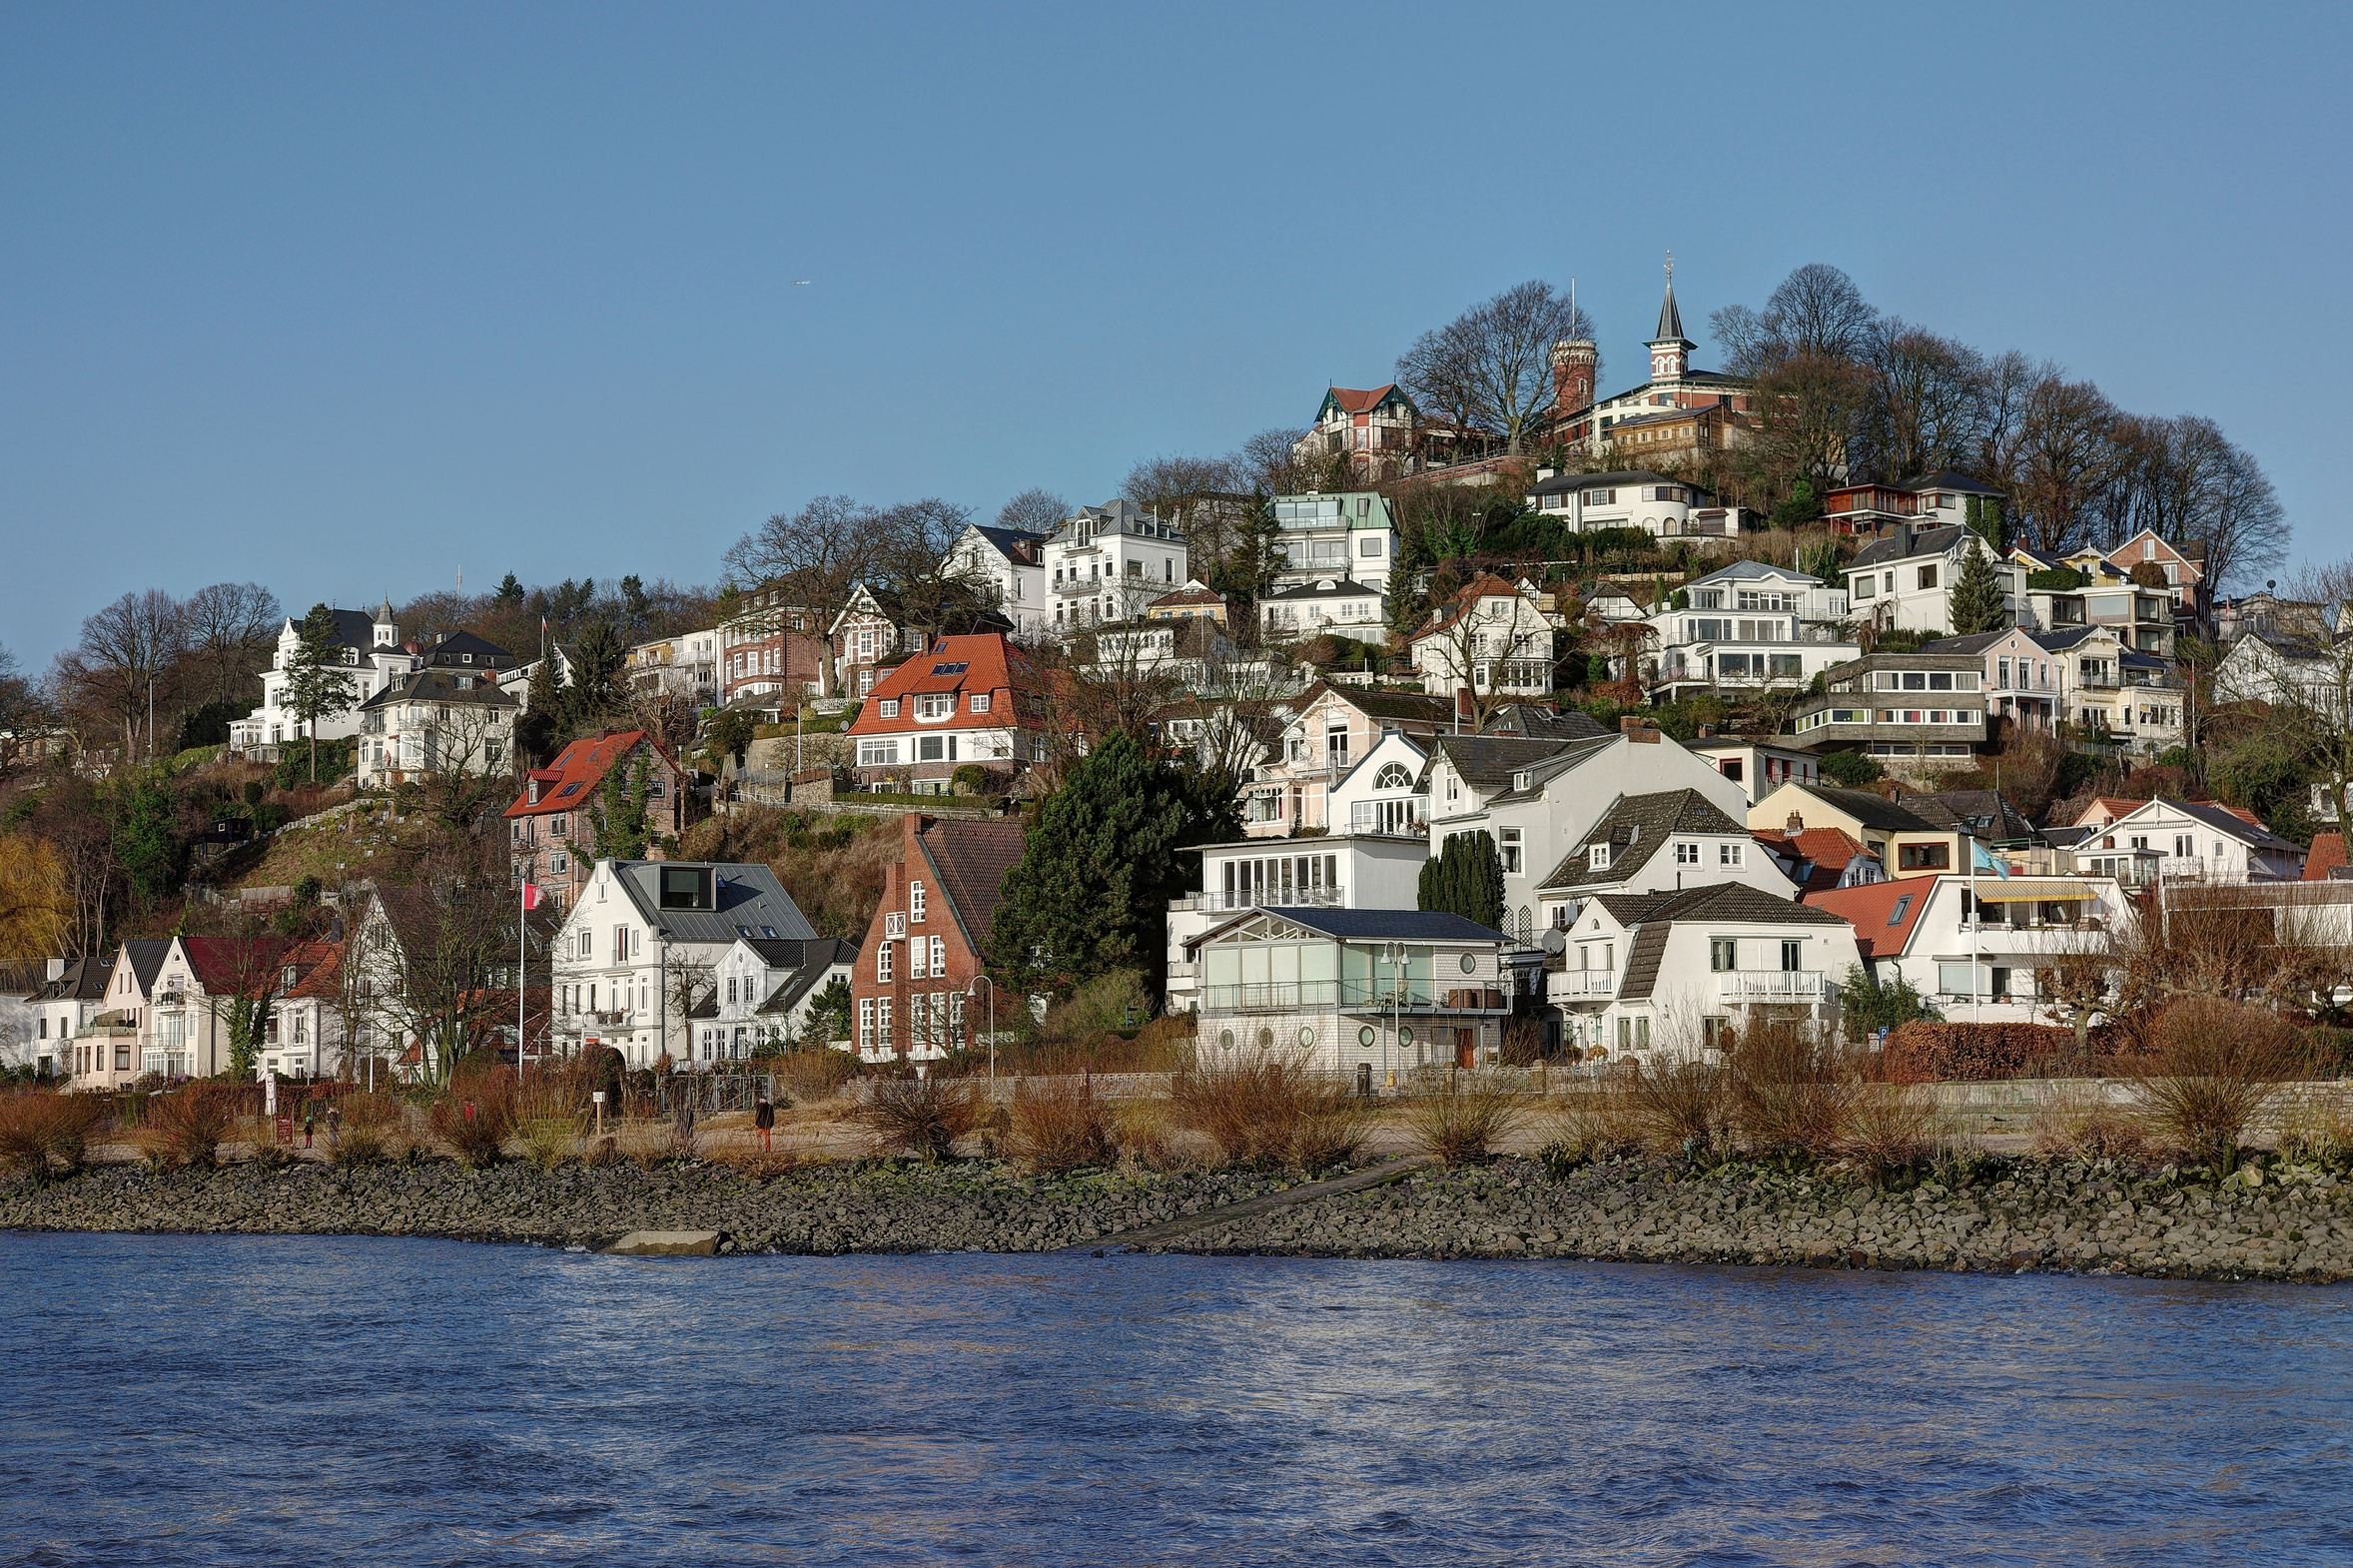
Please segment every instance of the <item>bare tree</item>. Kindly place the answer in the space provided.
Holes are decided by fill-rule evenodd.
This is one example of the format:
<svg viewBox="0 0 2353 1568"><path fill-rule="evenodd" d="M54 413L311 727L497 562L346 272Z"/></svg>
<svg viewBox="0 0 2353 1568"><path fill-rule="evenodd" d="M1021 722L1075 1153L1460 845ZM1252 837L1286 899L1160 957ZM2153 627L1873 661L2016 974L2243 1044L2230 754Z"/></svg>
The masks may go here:
<svg viewBox="0 0 2353 1568"><path fill-rule="evenodd" d="M126 762L136 749L140 729L150 713L157 685L164 682L187 646L187 622L182 606L162 589L130 592L84 620L78 647L60 660L60 673L120 725ZM151 731L147 738L152 751L155 737Z"/></svg>
<svg viewBox="0 0 2353 1568"><path fill-rule="evenodd" d="M275 593L258 583L219 582L199 590L183 604L189 649L211 669L213 701L228 703L239 680L251 678L255 672L246 667L253 655L275 643L286 615Z"/></svg>
<svg viewBox="0 0 2353 1568"><path fill-rule="evenodd" d="M1898 482L1968 462L1976 448L1982 423L1982 362L1975 350L1891 319L1871 335L1867 361L1872 373L1871 395L1864 405L1849 462L1889 482Z"/></svg>
<svg viewBox="0 0 2353 1568"><path fill-rule="evenodd" d="M2026 395L2017 439L2017 469L2012 485L2022 531L2040 550L2065 550L2078 540L2082 525L2117 472L2120 457L2113 435L2118 410L2090 382L2068 382L2056 367L2046 367Z"/></svg>
<svg viewBox="0 0 2353 1568"><path fill-rule="evenodd" d="M1228 461L1235 472L1236 488L1267 496L1297 493L1319 486L1323 467L1298 456L1298 445L1310 432L1303 429L1275 427L1259 431L1247 438Z"/></svg>
<svg viewBox="0 0 2353 1568"><path fill-rule="evenodd" d="M876 529L877 509L846 495L817 496L792 514L776 514L729 546L722 559L734 581L747 586L781 581L789 585L797 606L814 612L826 623L845 605L855 584L873 575L875 552L880 541Z"/></svg>
<svg viewBox="0 0 2353 1568"><path fill-rule="evenodd" d="M1397 380L1415 398L1451 412L1461 410L1501 431L1508 451L1516 455L1556 399L1550 353L1555 342L1593 337L1591 318L1544 282L1533 279L1493 297L1445 326L1423 334L1397 363Z"/></svg>
<svg viewBox="0 0 2353 1568"><path fill-rule="evenodd" d="M1758 377L1752 401L1753 439L1739 451L1743 461L1759 469L1775 489L1804 478L1819 495L1843 476L1854 431L1874 396L1874 378L1869 370L1853 360L1834 356L1800 355L1783 358Z"/></svg>
<svg viewBox="0 0 2353 1568"><path fill-rule="evenodd" d="M994 524L999 527L1040 534L1052 534L1076 510L1062 496L1041 487L1033 487L1014 496L1002 506Z"/></svg>
<svg viewBox="0 0 2353 1568"><path fill-rule="evenodd" d="M1878 312L1865 301L1849 276L1836 267L1816 262L1796 269L1777 286L1761 313L1737 305L1713 312L1710 331L1735 373L1756 378L1791 358L1821 358L1856 361L1866 358L1878 323Z"/></svg>

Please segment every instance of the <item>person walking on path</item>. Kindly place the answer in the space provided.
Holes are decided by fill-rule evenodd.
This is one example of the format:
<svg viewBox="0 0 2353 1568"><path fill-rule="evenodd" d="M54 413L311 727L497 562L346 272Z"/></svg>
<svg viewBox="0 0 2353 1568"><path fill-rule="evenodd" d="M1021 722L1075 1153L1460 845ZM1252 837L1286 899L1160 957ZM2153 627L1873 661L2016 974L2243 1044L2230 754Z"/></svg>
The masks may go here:
<svg viewBox="0 0 2353 1568"><path fill-rule="evenodd" d="M309 1151L313 1146L316 1101L307 1101L305 1105L304 1120L304 1148Z"/></svg>
<svg viewBox="0 0 2353 1568"><path fill-rule="evenodd" d="M756 1101L754 1123L761 1136L763 1153L771 1150L772 1131L775 1123L775 1108L767 1096L761 1095Z"/></svg>

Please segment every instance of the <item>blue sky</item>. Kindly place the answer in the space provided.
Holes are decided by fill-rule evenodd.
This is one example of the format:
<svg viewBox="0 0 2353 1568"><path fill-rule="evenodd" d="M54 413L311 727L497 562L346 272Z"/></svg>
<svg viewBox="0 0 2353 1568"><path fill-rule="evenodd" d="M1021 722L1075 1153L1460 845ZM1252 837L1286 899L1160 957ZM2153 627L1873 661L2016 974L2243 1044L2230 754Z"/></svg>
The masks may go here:
<svg viewBox="0 0 2353 1568"><path fill-rule="evenodd" d="M625 573L713 581L724 545L764 515L835 490L882 502L938 493L990 511L1030 484L1100 501L1141 456L1225 450L1259 427L1306 422L1326 382L1376 386L1415 333L1524 278L1576 279L1618 384L1637 368L1670 247L1689 327L1812 260L1843 266L1880 307L1981 346L2055 358L2136 411L2210 413L2269 467L2311 558L2349 550L2326 470L2345 417L2315 380L2350 358L2345 8L1124 6L12 6L0 19L0 641L36 668L73 639L82 616L127 589L258 578L296 607L447 586Z"/></svg>

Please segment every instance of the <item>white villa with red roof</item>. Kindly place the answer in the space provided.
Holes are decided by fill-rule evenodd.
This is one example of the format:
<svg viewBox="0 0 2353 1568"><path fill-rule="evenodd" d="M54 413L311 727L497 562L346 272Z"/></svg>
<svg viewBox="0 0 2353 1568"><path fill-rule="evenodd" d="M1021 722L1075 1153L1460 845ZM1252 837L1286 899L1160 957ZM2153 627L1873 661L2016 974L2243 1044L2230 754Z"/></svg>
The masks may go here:
<svg viewBox="0 0 2353 1568"><path fill-rule="evenodd" d="M856 774L860 787L945 794L958 767L978 764L991 774L993 786L1001 788L1041 753L1038 738L1040 715L1036 694L1041 678L1027 655L1000 633L935 638L930 650L913 654L885 673L863 705L849 732L856 747Z"/></svg>
<svg viewBox="0 0 2353 1568"><path fill-rule="evenodd" d="M524 779L522 792L504 814L510 825L510 870L515 881L535 884L548 893L557 912L569 907L593 870L593 856L584 852L596 835L590 810L601 806L602 787L608 775L619 767L624 790L632 785L640 758L646 763L647 826L652 839L675 838L685 828L686 775L646 731L634 730L584 737L568 744L549 767L529 770ZM649 847L648 858L660 859L660 849Z"/></svg>

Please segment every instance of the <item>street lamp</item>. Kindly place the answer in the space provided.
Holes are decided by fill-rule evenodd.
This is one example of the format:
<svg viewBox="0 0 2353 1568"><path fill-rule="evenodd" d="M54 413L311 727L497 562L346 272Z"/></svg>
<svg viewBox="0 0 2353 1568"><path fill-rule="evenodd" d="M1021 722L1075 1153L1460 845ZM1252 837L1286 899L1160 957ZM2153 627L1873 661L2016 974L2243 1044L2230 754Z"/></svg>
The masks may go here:
<svg viewBox="0 0 2353 1568"><path fill-rule="evenodd" d="M995 1077L997 1044L994 1027L994 1006L995 984L992 978L984 974L976 976L968 985L965 995L969 1000L974 986L988 985L989 1059L989 1078L993 1081Z"/></svg>
<svg viewBox="0 0 2353 1568"><path fill-rule="evenodd" d="M1401 1006L1404 988L1403 977L1404 948L1402 944L1392 941L1385 945L1383 956L1391 972L1392 1027L1384 1047L1384 1073L1385 1087L1395 1088L1395 1077L1389 1061L1390 1045L1395 1042L1401 1022Z"/></svg>

